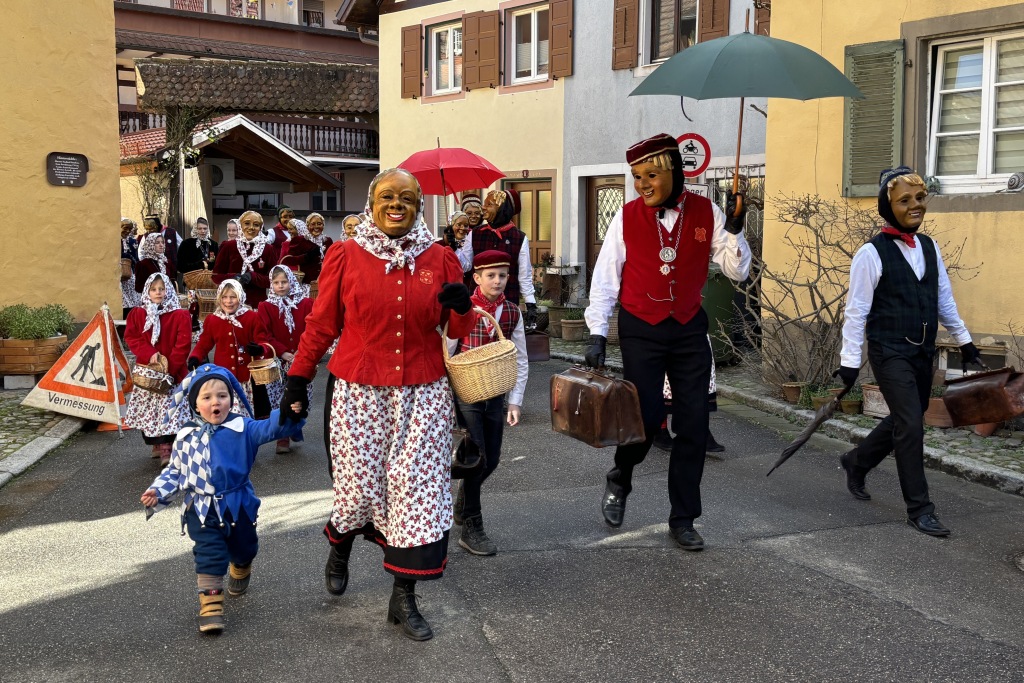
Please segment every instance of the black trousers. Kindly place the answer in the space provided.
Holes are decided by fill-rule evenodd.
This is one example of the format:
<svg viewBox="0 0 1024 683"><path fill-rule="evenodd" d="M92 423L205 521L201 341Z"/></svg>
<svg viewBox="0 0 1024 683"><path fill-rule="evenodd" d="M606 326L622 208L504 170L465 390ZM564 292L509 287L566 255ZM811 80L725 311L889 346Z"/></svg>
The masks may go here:
<svg viewBox="0 0 1024 683"><path fill-rule="evenodd" d="M615 454L615 465L607 475L608 486L616 495L627 496L632 490L633 468L644 460L660 428L666 412L663 396L663 383L667 373L673 397L672 406L673 443L668 474L668 489L671 506L669 525L674 528L688 528L701 513L700 484L703 472L709 415L708 393L712 355L707 339L708 319L702 308L686 325L671 318L652 326L621 308L619 316L619 331L624 378L636 385L647 439L644 443L617 447Z"/></svg>
<svg viewBox="0 0 1024 683"><path fill-rule="evenodd" d="M890 412L853 451L852 464L863 474L874 468L894 449L899 479L908 514L913 519L935 511L929 497L923 459L924 413L928 406L931 386L933 354L915 347L903 352L869 342L868 355L876 380L889 408Z"/></svg>
<svg viewBox="0 0 1024 683"><path fill-rule="evenodd" d="M474 476L465 478L463 482L464 499L463 518L472 517L481 513L481 489L484 482L495 470L499 463L505 417L505 395L476 403L465 403L457 400L456 414L459 425L468 430L472 438L482 450L484 460L483 465Z"/></svg>

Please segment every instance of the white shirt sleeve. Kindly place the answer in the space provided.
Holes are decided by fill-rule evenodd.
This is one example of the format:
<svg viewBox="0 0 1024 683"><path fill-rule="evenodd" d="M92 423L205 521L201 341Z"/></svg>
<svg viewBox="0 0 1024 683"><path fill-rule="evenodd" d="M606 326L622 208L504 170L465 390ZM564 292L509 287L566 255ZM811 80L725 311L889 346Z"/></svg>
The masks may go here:
<svg viewBox="0 0 1024 683"><path fill-rule="evenodd" d="M959 346L972 342L971 335L959 315L957 306L952 293L951 283L937 243L933 240L937 259L938 279L938 320L947 330Z"/></svg>
<svg viewBox="0 0 1024 683"><path fill-rule="evenodd" d="M520 317L516 327L513 331L512 340L515 345L517 352L517 376L516 383L512 391L510 392L508 401L510 405L522 406L523 399L527 383L529 370L529 361L526 347L524 323L522 315Z"/></svg>
<svg viewBox="0 0 1024 683"><path fill-rule="evenodd" d="M533 268L530 255L529 242L528 238L524 236L524 240L519 253L518 260L518 277L521 295L526 303L536 303L535 292L533 281Z"/></svg>
<svg viewBox="0 0 1024 683"><path fill-rule="evenodd" d="M472 233L469 233L464 240L462 247L459 248L456 253L463 268L463 272L470 272L472 269L473 260L474 256L472 242Z"/></svg>
<svg viewBox="0 0 1024 683"><path fill-rule="evenodd" d="M856 253L851 263L850 276L850 285L847 297L842 335L841 366L860 369L862 363L862 349L865 337L866 319L872 305L874 292L882 273L881 259L873 245L865 244Z"/></svg>
<svg viewBox="0 0 1024 683"><path fill-rule="evenodd" d="M623 211L621 207L610 222L591 278L589 304L585 312L585 320L592 335L608 336L608 319L612 312L619 295L622 271L626 258L626 248L623 237Z"/></svg>
<svg viewBox="0 0 1024 683"><path fill-rule="evenodd" d="M268 244L274 244L276 237L276 231L272 228L267 228L266 240Z"/></svg>
<svg viewBox="0 0 1024 683"><path fill-rule="evenodd" d="M751 251L743 233L733 234L725 229L726 216L717 204L712 203L714 218L714 224L711 248L711 260L722 268L723 273L732 280L738 282L743 282L748 279L751 261Z"/></svg>

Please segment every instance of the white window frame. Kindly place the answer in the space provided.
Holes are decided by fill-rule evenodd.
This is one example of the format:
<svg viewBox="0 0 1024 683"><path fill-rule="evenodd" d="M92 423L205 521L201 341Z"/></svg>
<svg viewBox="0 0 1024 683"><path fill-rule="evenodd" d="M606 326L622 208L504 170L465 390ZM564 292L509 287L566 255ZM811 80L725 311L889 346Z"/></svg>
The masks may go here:
<svg viewBox="0 0 1024 683"><path fill-rule="evenodd" d="M987 193L1005 188L1011 173L993 173L995 132L1020 130L1020 127L1002 128L997 131L995 127L995 71L997 43L1004 40L1024 38L1024 32L1016 31L932 44L937 48L935 59L929 65L929 105L927 175L934 176L939 180L940 192L946 194ZM941 176L936 175L941 95L958 92L955 88L947 91L941 89L945 54L949 51L981 46L983 51L982 80L981 88L982 96L977 167L975 175ZM1009 81L999 86L1024 84L1024 81Z"/></svg>
<svg viewBox="0 0 1024 683"><path fill-rule="evenodd" d="M510 34L510 60L511 64L510 73L511 78L510 83L514 85L547 81L550 77L551 66L550 61L550 47L551 37L549 28L548 43L548 73L538 74L538 52L539 48L538 31L538 14L543 11L548 11L548 19L550 23L550 5L546 3L511 11ZM531 72L530 76L517 77L518 70L517 55L517 18L527 14L531 14L531 34L533 38L531 42Z"/></svg>
<svg viewBox="0 0 1024 683"><path fill-rule="evenodd" d="M652 59L653 46L651 32L653 25L653 0L641 0L640 10L639 33L641 61L638 66L642 67L662 64L674 55L655 60ZM696 37L695 44L699 43L700 21L700 8L701 0L696 0L695 17L697 24L695 33Z"/></svg>
<svg viewBox="0 0 1024 683"><path fill-rule="evenodd" d="M462 23L459 21L431 26L428 31L429 42L428 51L428 71L430 90L430 95L441 95L458 93L462 91L462 85L454 86L456 69L455 58L462 54ZM448 46L449 72L452 84L447 87L438 87L439 72L436 66L436 35L444 32L450 32L449 38L447 42ZM454 40L456 28L458 32L458 41Z"/></svg>

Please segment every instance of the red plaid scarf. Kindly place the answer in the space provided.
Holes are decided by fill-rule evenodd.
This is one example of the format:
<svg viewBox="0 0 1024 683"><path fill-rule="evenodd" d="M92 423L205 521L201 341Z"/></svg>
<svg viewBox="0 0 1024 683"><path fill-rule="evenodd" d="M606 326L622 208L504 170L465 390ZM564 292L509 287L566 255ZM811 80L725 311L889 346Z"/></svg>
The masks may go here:
<svg viewBox="0 0 1024 683"><path fill-rule="evenodd" d="M520 317L520 310L506 301L503 294L493 302L489 301L481 292L479 286L471 298L473 305L482 309L496 317L506 339L511 339L512 333L518 324ZM478 316L478 321L472 332L460 341L460 348L464 349L475 348L496 341L497 337L489 320L482 316ZM498 306L502 306L501 317L495 316Z"/></svg>

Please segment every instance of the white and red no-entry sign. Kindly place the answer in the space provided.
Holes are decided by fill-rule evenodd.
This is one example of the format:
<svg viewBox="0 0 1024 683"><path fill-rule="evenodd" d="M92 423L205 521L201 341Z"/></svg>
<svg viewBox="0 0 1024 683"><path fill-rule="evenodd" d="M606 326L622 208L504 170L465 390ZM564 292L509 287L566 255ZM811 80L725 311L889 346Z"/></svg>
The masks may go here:
<svg viewBox="0 0 1024 683"><path fill-rule="evenodd" d="M684 177L691 178L698 177L708 168L711 158L711 152L709 144L701 135L694 133L684 133L676 138L680 146L680 151L682 158L682 169Z"/></svg>

